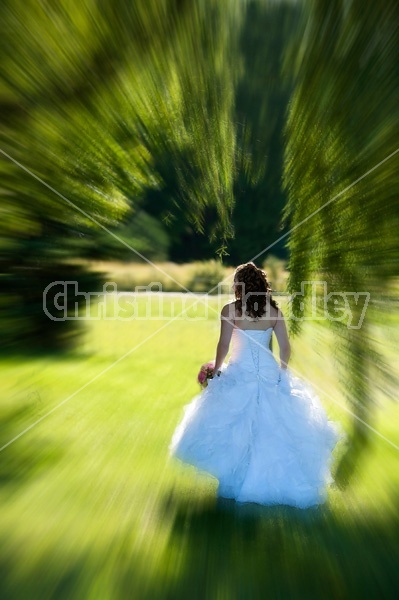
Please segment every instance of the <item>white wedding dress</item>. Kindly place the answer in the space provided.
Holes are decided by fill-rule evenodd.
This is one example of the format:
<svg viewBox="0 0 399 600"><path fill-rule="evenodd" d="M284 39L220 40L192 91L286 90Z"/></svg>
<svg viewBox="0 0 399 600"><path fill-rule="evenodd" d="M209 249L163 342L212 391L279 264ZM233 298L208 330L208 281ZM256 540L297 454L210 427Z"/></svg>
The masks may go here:
<svg viewBox="0 0 399 600"><path fill-rule="evenodd" d="M184 407L184 416L174 433L169 448L170 455L216 477L219 481L218 496L234 499L238 502L253 502L266 505L281 504L304 508L324 503L327 498L327 486L333 482L331 472L332 452L339 440L346 437L340 424L329 420L319 399L309 384L294 376L289 370L283 371L269 349L269 344L273 329L261 330L245 330L234 328L232 336L232 355L221 375L210 380L206 388Z"/></svg>

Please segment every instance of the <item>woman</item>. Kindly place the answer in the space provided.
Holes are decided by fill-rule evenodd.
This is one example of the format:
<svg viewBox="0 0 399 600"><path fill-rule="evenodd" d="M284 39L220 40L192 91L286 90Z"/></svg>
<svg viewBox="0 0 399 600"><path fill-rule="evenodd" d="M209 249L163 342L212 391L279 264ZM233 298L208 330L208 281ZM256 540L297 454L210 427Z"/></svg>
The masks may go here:
<svg viewBox="0 0 399 600"><path fill-rule="evenodd" d="M290 353L290 345L283 314L271 296L270 286L265 273L251 262L239 266L236 270L233 284L236 300L224 306L221 313L221 328L213 374L207 387L184 408L184 417L174 433L169 449L171 455L216 477L219 481L218 496L242 502L253 502L261 504L283 504L304 508L323 503L327 498L327 487L333 480L330 470L333 450L339 439L346 436L338 424L329 420L323 407L311 387L287 370ZM274 330L279 345L280 366L269 349L270 340ZM232 354L226 367L223 362L228 352L231 339L233 343Z"/></svg>

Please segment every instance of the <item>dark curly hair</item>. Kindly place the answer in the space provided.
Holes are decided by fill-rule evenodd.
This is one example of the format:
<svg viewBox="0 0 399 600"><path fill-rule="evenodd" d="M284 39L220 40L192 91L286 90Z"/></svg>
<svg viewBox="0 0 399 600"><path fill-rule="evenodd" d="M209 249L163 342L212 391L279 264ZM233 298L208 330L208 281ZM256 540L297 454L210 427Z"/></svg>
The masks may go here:
<svg viewBox="0 0 399 600"><path fill-rule="evenodd" d="M274 308L278 309L277 303L271 296L271 286L267 279L266 273L252 262L238 266L234 275L234 281L239 284L235 289L236 300L235 305L238 315L241 316L243 309L243 296L249 294L246 300L246 314L252 318L258 318L263 316L266 311L266 303L268 298L270 303ZM259 291L259 295L255 294Z"/></svg>

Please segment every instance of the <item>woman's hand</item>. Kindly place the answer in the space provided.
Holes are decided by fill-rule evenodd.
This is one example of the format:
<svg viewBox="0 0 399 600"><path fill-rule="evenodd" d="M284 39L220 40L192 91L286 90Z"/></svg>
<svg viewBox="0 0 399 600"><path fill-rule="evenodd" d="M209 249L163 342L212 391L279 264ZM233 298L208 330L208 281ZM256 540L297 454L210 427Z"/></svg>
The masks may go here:
<svg viewBox="0 0 399 600"><path fill-rule="evenodd" d="M219 376L220 376L221 372L221 370L219 369L213 369L212 375L211 379L212 378Z"/></svg>

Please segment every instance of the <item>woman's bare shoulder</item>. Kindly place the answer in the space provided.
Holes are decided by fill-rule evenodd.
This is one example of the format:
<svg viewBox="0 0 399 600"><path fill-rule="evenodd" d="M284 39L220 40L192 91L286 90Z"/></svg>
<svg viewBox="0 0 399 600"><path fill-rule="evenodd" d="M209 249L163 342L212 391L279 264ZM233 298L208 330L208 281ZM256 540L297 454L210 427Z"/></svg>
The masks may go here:
<svg viewBox="0 0 399 600"><path fill-rule="evenodd" d="M223 306L222 311L223 312L228 313L235 312L235 308L236 306L235 301L231 301Z"/></svg>
<svg viewBox="0 0 399 600"><path fill-rule="evenodd" d="M224 305L221 312L222 316L226 318L233 319L235 318L235 308L236 310L235 300Z"/></svg>
<svg viewBox="0 0 399 600"><path fill-rule="evenodd" d="M276 307L270 304L269 303L266 307L266 311L268 315L271 318L275 318L280 317L282 313L281 312L279 307L278 306Z"/></svg>
<svg viewBox="0 0 399 600"><path fill-rule="evenodd" d="M276 307L278 308L274 308L276 323L277 326L280 322L281 323L285 322L285 318L283 313L280 307Z"/></svg>

